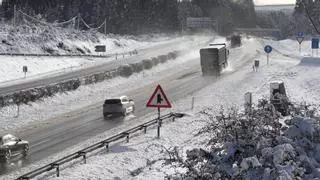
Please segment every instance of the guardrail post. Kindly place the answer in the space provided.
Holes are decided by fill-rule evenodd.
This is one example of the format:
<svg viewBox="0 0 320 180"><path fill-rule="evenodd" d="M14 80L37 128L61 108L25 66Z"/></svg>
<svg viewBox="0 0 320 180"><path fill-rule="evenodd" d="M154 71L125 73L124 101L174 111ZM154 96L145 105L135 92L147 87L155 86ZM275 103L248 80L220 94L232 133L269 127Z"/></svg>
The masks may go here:
<svg viewBox="0 0 320 180"><path fill-rule="evenodd" d="M143 126L144 130L144 134L148 133L147 132L147 126Z"/></svg>
<svg viewBox="0 0 320 180"><path fill-rule="evenodd" d="M192 97L192 99L191 110L193 110L194 109L195 97Z"/></svg>
<svg viewBox="0 0 320 180"><path fill-rule="evenodd" d="M84 160L84 164L86 164L86 153L84 152L78 152L79 156L82 156Z"/></svg>
<svg viewBox="0 0 320 180"><path fill-rule="evenodd" d="M129 133L127 133L126 140L127 143L129 143Z"/></svg>
<svg viewBox="0 0 320 180"><path fill-rule="evenodd" d="M105 146L108 153L109 151L109 143L107 143L109 142L105 143Z"/></svg>
<svg viewBox="0 0 320 180"><path fill-rule="evenodd" d="M59 177L60 177L59 165L57 164L52 164L50 165L54 168L56 168L56 176Z"/></svg>
<svg viewBox="0 0 320 180"><path fill-rule="evenodd" d="M157 134L157 138L160 138L160 129L161 127L162 121L160 118L158 121Z"/></svg>

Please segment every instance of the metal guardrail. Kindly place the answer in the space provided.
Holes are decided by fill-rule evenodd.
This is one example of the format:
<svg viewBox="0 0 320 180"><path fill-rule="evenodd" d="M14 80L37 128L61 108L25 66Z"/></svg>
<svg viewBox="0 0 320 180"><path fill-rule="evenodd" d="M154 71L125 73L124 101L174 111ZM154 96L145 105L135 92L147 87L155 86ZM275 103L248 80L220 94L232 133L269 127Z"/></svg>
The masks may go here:
<svg viewBox="0 0 320 180"><path fill-rule="evenodd" d="M122 52L114 53L104 54L99 55L87 54L35 54L29 53L31 54L21 53L0 53L0 56L18 56L35 57L86 57L103 58L107 58L116 56L116 57L120 56L119 57L126 55L132 55L137 54L137 50L133 50L131 51Z"/></svg>
<svg viewBox="0 0 320 180"><path fill-rule="evenodd" d="M44 57L42 56L48 57L52 57L50 56L55 57L99 57L103 58L112 56L110 54L106 55L97 55L81 54L31 54L15 53L0 53L0 56L19 56L40 57Z"/></svg>
<svg viewBox="0 0 320 180"><path fill-rule="evenodd" d="M85 164L86 162L86 158L87 154L91 152L104 147L109 151L109 143L114 142L124 138L126 138L126 141L129 142L130 135L139 131L144 130L144 133L146 133L148 127L158 124L157 127L157 133L159 139L160 135L160 128L162 124L162 121L171 118L174 122L175 118L179 118L183 117L183 114L177 113L170 113L165 115L164 115L159 118L154 119L150 121L135 127L128 130L120 133L107 139L97 143L71 154L64 157L51 163L37 169L23 175L17 178L17 180L28 180L46 172L56 169L56 174L58 178L60 176L60 172L59 167L64 164L76 159L82 157L84 161Z"/></svg>

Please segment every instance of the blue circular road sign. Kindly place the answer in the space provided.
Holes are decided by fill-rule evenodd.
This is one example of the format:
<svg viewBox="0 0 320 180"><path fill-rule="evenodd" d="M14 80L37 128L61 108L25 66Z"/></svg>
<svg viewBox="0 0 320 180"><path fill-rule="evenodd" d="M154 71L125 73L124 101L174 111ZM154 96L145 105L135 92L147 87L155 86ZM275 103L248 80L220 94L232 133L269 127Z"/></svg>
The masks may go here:
<svg viewBox="0 0 320 180"><path fill-rule="evenodd" d="M267 53L271 53L272 51L272 47L270 45L266 45L264 49L265 52Z"/></svg>

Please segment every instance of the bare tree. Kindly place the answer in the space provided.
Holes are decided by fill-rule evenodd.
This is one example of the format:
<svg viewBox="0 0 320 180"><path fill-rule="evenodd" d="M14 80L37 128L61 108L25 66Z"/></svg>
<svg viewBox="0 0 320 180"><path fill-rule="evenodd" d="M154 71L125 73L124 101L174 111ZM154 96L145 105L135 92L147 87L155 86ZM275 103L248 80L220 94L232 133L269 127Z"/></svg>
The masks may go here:
<svg viewBox="0 0 320 180"><path fill-rule="evenodd" d="M303 7L305 11L308 18L312 24L314 28L318 35L319 34L320 36L320 20L318 23L317 21L312 15L312 13L309 8L308 8L303 0L298 0L297 3L298 1L297 5L298 4L300 3ZM317 15L318 17L318 14Z"/></svg>

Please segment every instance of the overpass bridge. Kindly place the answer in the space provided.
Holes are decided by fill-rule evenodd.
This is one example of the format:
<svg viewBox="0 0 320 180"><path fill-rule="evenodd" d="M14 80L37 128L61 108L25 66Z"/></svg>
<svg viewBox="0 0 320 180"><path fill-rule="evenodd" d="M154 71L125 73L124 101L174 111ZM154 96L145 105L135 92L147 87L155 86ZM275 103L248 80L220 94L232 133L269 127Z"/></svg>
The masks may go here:
<svg viewBox="0 0 320 180"><path fill-rule="evenodd" d="M272 36L277 38L280 37L281 33L281 30L276 28L235 28L235 30L234 31L241 34L247 34L261 37L264 36Z"/></svg>

